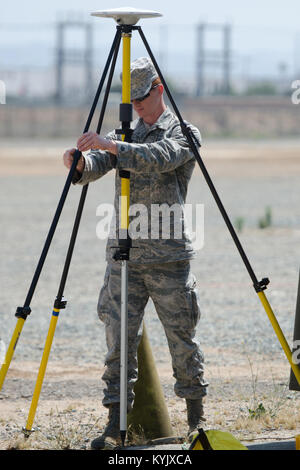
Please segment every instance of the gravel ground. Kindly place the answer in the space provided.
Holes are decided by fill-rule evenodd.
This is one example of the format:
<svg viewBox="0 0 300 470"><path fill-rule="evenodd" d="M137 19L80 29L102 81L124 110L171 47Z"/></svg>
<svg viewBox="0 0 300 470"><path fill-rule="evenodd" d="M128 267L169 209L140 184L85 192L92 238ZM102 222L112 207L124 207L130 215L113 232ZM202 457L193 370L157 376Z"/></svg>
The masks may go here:
<svg viewBox="0 0 300 470"><path fill-rule="evenodd" d="M289 366L263 308L252 286L251 281L198 167L191 181L187 202L204 204L204 245L192 263L201 296L202 316L197 332L206 359L207 375L210 382L211 398L208 402L208 414L216 425L216 406L223 410L229 402L233 418L227 418L226 426L237 420L242 402L248 403L256 386L255 393L266 400L270 386L284 390L299 413L299 399L297 394L286 390L289 376ZM220 143L208 143L207 168L233 224L238 217L243 217L244 227L239 237L258 279L268 276L271 282L266 293L288 342L292 342L299 271L300 212L299 199L300 165L300 143L295 141L290 153L281 145L282 155L276 143L264 143L254 152L250 144L233 143L233 155L237 158L230 158L230 144L224 156L220 157ZM106 351L104 329L96 314L98 291L102 284L105 267L104 256L105 242L96 238L97 204L113 201L113 175L108 175L90 186L65 292L67 308L61 311L57 326L39 406L43 420L57 406L68 415L69 423L77 420L81 412L80 424L89 416L103 419L104 415L100 405L102 385L100 379ZM0 338L7 346L16 322L14 315L16 307L23 304L55 210L66 176L55 160L45 159L45 167L41 163L41 157L35 148L36 156L30 161L28 147L23 160L18 152L5 164L5 155L0 153L0 160L4 171L1 177L1 273ZM0 448L7 448L7 439L14 437L17 429L27 413L58 287L81 188L72 186L31 304L32 312L25 324L13 360L0 396L0 406L3 412L0 422ZM169 354L163 330L150 300L146 308L145 321L152 348L174 424L180 427L185 406L175 400ZM272 211L272 226L260 230L257 225L269 205ZM222 399L222 405L215 404Z"/></svg>

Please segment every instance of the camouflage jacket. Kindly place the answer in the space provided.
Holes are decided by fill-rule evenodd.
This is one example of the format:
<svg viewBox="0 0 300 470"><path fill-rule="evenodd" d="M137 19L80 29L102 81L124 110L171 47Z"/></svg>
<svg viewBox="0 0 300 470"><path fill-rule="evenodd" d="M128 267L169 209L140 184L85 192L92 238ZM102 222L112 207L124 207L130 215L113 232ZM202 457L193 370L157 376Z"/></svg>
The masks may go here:
<svg viewBox="0 0 300 470"><path fill-rule="evenodd" d="M85 166L83 174L74 175L73 183L84 185L101 177L113 169L130 171L130 208L134 208L135 218L131 215L129 219L130 224L139 222L139 226L144 228L134 239L130 233L133 247L130 252L130 262L139 263L167 262L193 258L195 254L187 228L183 210L186 199L188 185L195 165L195 158L187 143L186 138L183 136L178 118L167 108L153 125L149 127L141 118L133 122L132 143L122 142L113 131L105 137L117 140L118 152L116 156L104 151L93 150L85 157ZM112 260L117 242L115 222L119 220L119 210L120 182L119 171L116 171L115 184L114 217L112 221L110 235L108 239L106 251L106 261ZM163 229L163 207L168 209L165 214L166 227L170 226L170 237L167 230ZM193 132L199 142L201 137L198 129L192 127ZM182 229L180 235L177 229L180 222ZM171 206L176 207L176 211L170 211ZM177 207L181 208L181 212L178 216Z"/></svg>

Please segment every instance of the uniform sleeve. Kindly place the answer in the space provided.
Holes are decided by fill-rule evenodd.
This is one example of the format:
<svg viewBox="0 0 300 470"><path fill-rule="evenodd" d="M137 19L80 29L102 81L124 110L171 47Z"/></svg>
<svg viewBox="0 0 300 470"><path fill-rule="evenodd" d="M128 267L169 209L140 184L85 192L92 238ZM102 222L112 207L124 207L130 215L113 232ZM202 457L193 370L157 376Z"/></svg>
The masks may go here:
<svg viewBox="0 0 300 470"><path fill-rule="evenodd" d="M118 169L123 169L138 173L147 172L165 172L172 171L195 157L190 148L186 139L182 134L180 126L178 124L174 129L170 137L167 137L162 140L152 143L135 144L135 143L118 142L117 145L118 150L117 154L116 163ZM191 127L200 147L200 132L194 127Z"/></svg>
<svg viewBox="0 0 300 470"><path fill-rule="evenodd" d="M84 185L94 181L100 178L113 169L116 168L116 156L110 153L105 151L96 150L91 150L86 156L84 154L85 164L84 170L82 174L76 170L72 181L73 184L77 184ZM105 138L115 139L115 133L110 133Z"/></svg>

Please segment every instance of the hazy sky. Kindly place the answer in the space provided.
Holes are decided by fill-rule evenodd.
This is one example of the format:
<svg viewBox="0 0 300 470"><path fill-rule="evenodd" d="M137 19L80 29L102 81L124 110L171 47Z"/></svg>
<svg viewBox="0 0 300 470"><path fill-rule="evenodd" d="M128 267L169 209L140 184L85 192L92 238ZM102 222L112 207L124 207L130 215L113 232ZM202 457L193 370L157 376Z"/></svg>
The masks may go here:
<svg viewBox="0 0 300 470"><path fill-rule="evenodd" d="M163 18L142 20L139 23L146 28L150 28L164 24L178 25L179 29L184 25L194 25L201 21L221 23L229 22L233 25L236 35L234 46L237 50L255 48L272 47L278 50L287 50L294 46L296 40L300 38L300 27L299 23L300 9L300 4L298 0L275 1L271 0L252 0L247 2L239 0L210 0L204 2L200 0L188 0L184 2L176 0L153 0L149 2L142 0L126 0L126 4L137 8L154 10L163 14ZM71 0L60 0L42 1L38 0L14 1L1 1L0 32L0 46L13 40L18 41L22 32L11 34L5 34L5 29L1 31L1 26L13 23L29 23L54 22L60 13L71 11L80 11L82 17L90 18L90 12L98 10L120 7L125 5L121 1ZM99 24L99 29L113 27L113 20L92 18L94 22ZM176 38L172 38L176 45L185 42L182 38L176 44ZM29 37L27 30L27 35L22 37L22 42Z"/></svg>
<svg viewBox="0 0 300 470"><path fill-rule="evenodd" d="M273 28L280 28L288 31L299 30L299 18L300 8L298 0L275 1L271 0L252 0L247 2L239 0L212 0L206 1L192 0L183 2L174 0L153 0L149 2L142 0L130 0L124 5L122 1L68 0L53 0L49 1L25 0L2 2L1 9L1 22L35 22L55 20L57 11L76 10L88 13L92 11L120 7L127 5L138 8L155 10L160 12L164 15L162 20L148 20L152 21L162 21L166 23L176 23L193 24L200 20L215 21L229 21L237 25L246 25Z"/></svg>
<svg viewBox="0 0 300 470"><path fill-rule="evenodd" d="M121 7L127 5L137 8L154 10L163 14L163 18L141 20L140 23L155 54L168 55L168 68L185 57L186 66L195 67L196 54L195 25L201 21L217 23L230 22L233 28L232 49L236 59L235 66L241 73L254 74L260 70L264 73L278 74L279 64L285 62L290 75L300 69L300 2L296 0L275 1L271 0L252 0L247 2L239 0L211 0L204 2L200 0L181 1L175 0L153 0L149 2L142 0L127 0L125 4L120 1L72 0L54 0L41 2L36 0L16 1L2 1L0 21L0 65L8 66L13 60L23 66L36 64L43 65L52 61L55 48L55 38L54 29L40 27L44 23L54 23L58 17L69 12L77 12L94 22L98 36L95 36L95 47L99 50L96 57L106 56L107 46L111 43L115 28L115 23L112 19L90 18L91 11ZM165 40L159 31L160 25L170 25ZM212 36L210 44L212 48L221 45L220 38ZM17 23L30 26L19 30L10 28ZM70 40L75 44L77 38Z"/></svg>

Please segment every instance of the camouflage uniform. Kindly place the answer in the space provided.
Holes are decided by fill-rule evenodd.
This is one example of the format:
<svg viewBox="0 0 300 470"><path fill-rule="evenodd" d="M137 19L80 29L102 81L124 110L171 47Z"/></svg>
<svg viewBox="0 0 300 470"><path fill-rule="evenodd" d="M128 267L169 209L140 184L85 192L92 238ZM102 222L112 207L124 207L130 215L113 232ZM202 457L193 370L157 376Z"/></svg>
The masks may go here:
<svg viewBox="0 0 300 470"><path fill-rule="evenodd" d="M175 392L179 397L195 399L205 396L207 384L203 376L203 356L198 344L194 339L196 327L200 317L200 311L195 278L190 271L190 260L195 254L186 228L183 214L180 215L183 229L181 238L174 237L175 217L171 217L171 238L163 239L160 225L157 239L151 239L151 229L155 221L149 217L148 224L148 236L132 240L133 247L130 252L128 294L128 406L130 410L133 398L133 386L137 376L136 352L138 343L138 334L147 300L151 297L165 330L172 359L173 370L176 381ZM117 157L105 151L92 150L85 158L85 168L82 176L75 176L73 183L87 184L101 177L114 168L130 171L130 204L142 204L146 207L149 215L153 204L159 205L163 204L183 206L186 199L187 189L195 164L195 158L182 134L178 118L167 108L153 126L147 126L141 118L133 123L132 143L122 142L117 143L118 150ZM119 401L120 364L119 360L120 338L120 263L113 259L116 243L116 235L113 229L108 240L106 252L107 267L103 286L100 292L98 307L99 318L105 323L108 352L106 359L106 369L103 378L107 385L103 402L105 406ZM115 183L115 208L116 220L119 220L120 176L116 170ZM106 137L117 140L115 133L111 133ZM199 131L193 127L194 134L200 140Z"/></svg>

